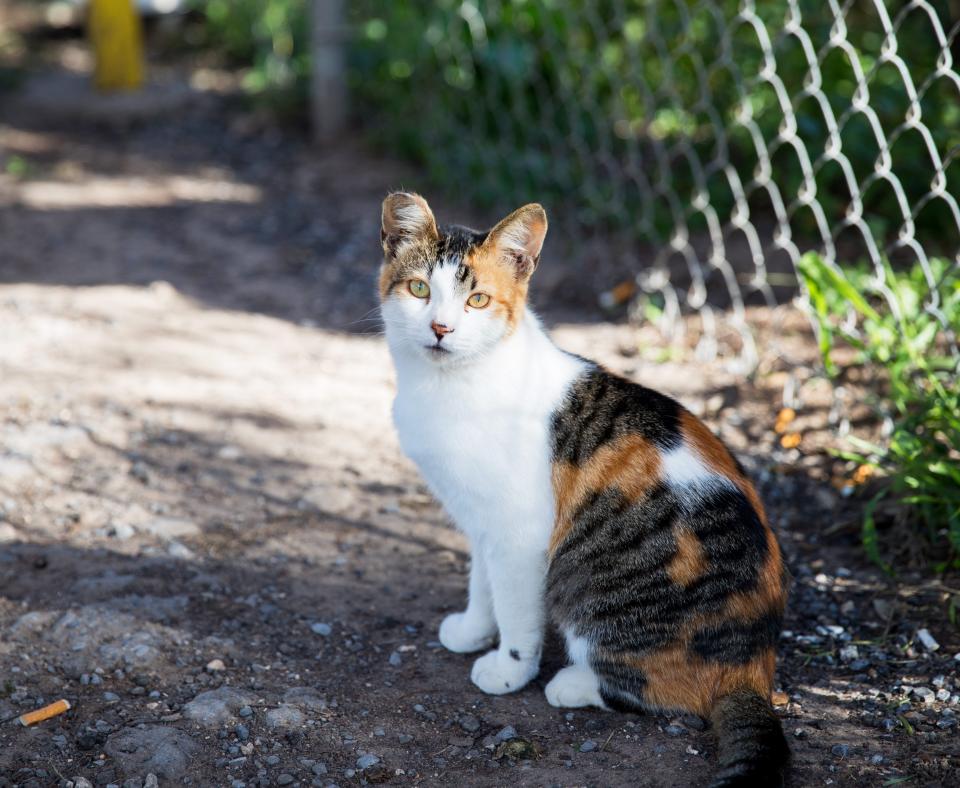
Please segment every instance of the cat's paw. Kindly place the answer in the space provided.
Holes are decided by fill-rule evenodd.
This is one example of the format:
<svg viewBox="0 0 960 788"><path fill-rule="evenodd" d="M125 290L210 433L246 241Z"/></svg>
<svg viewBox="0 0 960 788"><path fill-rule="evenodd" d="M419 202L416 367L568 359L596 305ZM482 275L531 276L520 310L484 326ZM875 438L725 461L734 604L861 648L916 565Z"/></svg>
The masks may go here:
<svg viewBox="0 0 960 788"><path fill-rule="evenodd" d="M472 682L483 691L489 694L504 694L513 692L521 688L537 675L539 668L539 659L518 659L502 649L492 651L475 661L471 673Z"/></svg>
<svg viewBox="0 0 960 788"><path fill-rule="evenodd" d="M478 626L476 622L467 617L466 613L449 614L442 622L439 631L439 639L441 643L447 650L457 653L472 653L488 648L492 645L496 632L495 626Z"/></svg>
<svg viewBox="0 0 960 788"><path fill-rule="evenodd" d="M548 684L545 689L545 695L550 705L560 708L578 708L592 706L605 709L606 708L599 691L599 683L595 674L588 668L575 665L561 669Z"/></svg>

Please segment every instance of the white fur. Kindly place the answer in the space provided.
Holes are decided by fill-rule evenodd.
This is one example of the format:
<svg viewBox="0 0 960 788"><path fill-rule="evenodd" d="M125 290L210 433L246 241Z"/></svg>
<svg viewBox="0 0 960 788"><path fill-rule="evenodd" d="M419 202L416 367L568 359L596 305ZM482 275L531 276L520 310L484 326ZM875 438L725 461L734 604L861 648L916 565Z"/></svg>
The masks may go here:
<svg viewBox="0 0 960 788"><path fill-rule="evenodd" d="M441 642L455 652L479 649L499 630L500 648L476 660L471 677L482 690L496 694L518 690L538 672L544 625L544 584L547 565L546 553L554 523L555 510L551 479L550 418L585 363L556 349L533 314L527 311L511 336L493 310L465 310L454 288L455 265L438 265L430 279L431 299L390 297L383 306L387 338L397 371L398 390L393 413L403 451L417 464L428 485L470 541L473 557L467 610L443 620ZM442 342L451 352L438 357L426 348L435 341L429 324L436 319L455 329Z"/></svg>
<svg viewBox="0 0 960 788"><path fill-rule="evenodd" d="M561 669L548 684L545 689L545 695L550 705L561 708L577 708L591 706L607 709L599 692L599 681L592 669L575 664Z"/></svg>

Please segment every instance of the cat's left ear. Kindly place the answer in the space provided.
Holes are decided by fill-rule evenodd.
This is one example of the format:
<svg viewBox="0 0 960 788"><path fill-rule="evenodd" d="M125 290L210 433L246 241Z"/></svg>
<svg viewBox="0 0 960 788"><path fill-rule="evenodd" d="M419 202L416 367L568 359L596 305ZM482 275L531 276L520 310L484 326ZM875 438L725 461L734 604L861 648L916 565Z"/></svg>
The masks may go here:
<svg viewBox="0 0 960 788"><path fill-rule="evenodd" d="M514 268L517 279L526 279L531 275L538 264L548 225L545 211L540 204L532 203L519 208L497 224L490 232L485 244L495 249L501 259Z"/></svg>

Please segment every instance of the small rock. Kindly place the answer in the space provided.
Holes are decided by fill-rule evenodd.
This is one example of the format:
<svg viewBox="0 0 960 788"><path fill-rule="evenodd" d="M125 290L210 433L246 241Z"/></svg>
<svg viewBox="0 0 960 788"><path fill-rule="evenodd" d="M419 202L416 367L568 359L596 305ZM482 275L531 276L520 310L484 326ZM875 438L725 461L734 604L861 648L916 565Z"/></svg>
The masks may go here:
<svg viewBox="0 0 960 788"><path fill-rule="evenodd" d="M158 777L152 772L147 774L144 780L144 788L159 788L159 784Z"/></svg>
<svg viewBox="0 0 960 788"><path fill-rule="evenodd" d="M238 724L234 730L237 737L240 741L246 741L249 737L249 729L246 725L242 724Z"/></svg>
<svg viewBox="0 0 960 788"><path fill-rule="evenodd" d="M115 693L107 691L103 693L103 697L106 702L111 703L119 701L120 697Z"/></svg>
<svg viewBox="0 0 960 788"><path fill-rule="evenodd" d="M680 736L686 734L686 729L679 725L670 724L663 729L666 734L672 737Z"/></svg>
<svg viewBox="0 0 960 788"><path fill-rule="evenodd" d="M291 728L301 726L305 721L305 715L293 705L283 704L277 708L267 711L265 717L266 723L271 729L284 728Z"/></svg>
<svg viewBox="0 0 960 788"><path fill-rule="evenodd" d="M501 729L496 735L495 739L502 742L516 738L517 734L514 727L508 725Z"/></svg>
<svg viewBox="0 0 960 788"><path fill-rule="evenodd" d="M538 758L540 754L540 749L532 742L519 736L501 743L495 752L494 758L499 760L505 757L514 760L526 760Z"/></svg>
<svg viewBox="0 0 960 788"><path fill-rule="evenodd" d="M366 754L359 757L356 762L356 765L359 770L365 770L379 763L381 759L377 756L372 754Z"/></svg>
<svg viewBox="0 0 960 788"><path fill-rule="evenodd" d="M402 664L402 657L397 651L393 651L390 655L388 660L389 664L393 667L400 667Z"/></svg>
<svg viewBox="0 0 960 788"><path fill-rule="evenodd" d="M837 744L832 747L831 751L834 756L841 758L846 758L849 753L849 746L845 744Z"/></svg>
<svg viewBox="0 0 960 788"><path fill-rule="evenodd" d="M476 733L480 728L480 721L475 715L469 714L464 714L458 720L460 727L465 731L469 733Z"/></svg>
<svg viewBox="0 0 960 788"><path fill-rule="evenodd" d="M704 719L696 715L689 714L682 717L682 723L688 728L692 730L701 731L705 730L707 726Z"/></svg>
<svg viewBox="0 0 960 788"><path fill-rule="evenodd" d="M936 652L940 647L940 645L932 635L927 628L923 628L917 631L917 638L928 652Z"/></svg>
<svg viewBox="0 0 960 788"><path fill-rule="evenodd" d="M279 764L281 759L278 755L270 755L265 758L265 762L269 765L273 766Z"/></svg>
<svg viewBox="0 0 960 788"><path fill-rule="evenodd" d="M328 769L325 763L315 763L311 768L312 773L317 776L327 774Z"/></svg>
<svg viewBox="0 0 960 788"><path fill-rule="evenodd" d="M596 750L598 746L596 742L592 740L586 740L579 746L579 751L584 753L589 752Z"/></svg>
<svg viewBox="0 0 960 788"><path fill-rule="evenodd" d="M291 774L287 773L282 773L276 778L277 785L283 786L285 785L289 785L294 782L295 778Z"/></svg>
<svg viewBox="0 0 960 788"><path fill-rule="evenodd" d="M252 708L248 705L243 705L238 711L238 715L242 718L248 718L252 716L253 712Z"/></svg>
<svg viewBox="0 0 960 788"><path fill-rule="evenodd" d="M859 655L859 651L857 645L846 645L840 649L839 654L841 661L845 663L850 663L858 659Z"/></svg>
<svg viewBox="0 0 960 788"><path fill-rule="evenodd" d="M171 540L195 536L200 533L199 527L194 523L188 520L170 517L158 517L142 525L141 529L163 540Z"/></svg>
<svg viewBox="0 0 960 788"><path fill-rule="evenodd" d="M206 671L211 672L220 672L226 670L226 667L222 659L216 658L207 663L205 667Z"/></svg>
<svg viewBox="0 0 960 788"><path fill-rule="evenodd" d="M250 693L229 687L220 688L200 693L183 707L183 716L206 726L212 727L229 723L233 718L235 711L253 702L254 698Z"/></svg>
<svg viewBox="0 0 960 788"><path fill-rule="evenodd" d="M404 744L408 743L412 741L414 737L408 734L398 734L398 741L400 744Z"/></svg>
<svg viewBox="0 0 960 788"><path fill-rule="evenodd" d="M919 687L914 687L912 691L914 695L922 699L924 703L933 703L936 699L935 693L929 687L917 686Z"/></svg>
<svg viewBox="0 0 960 788"><path fill-rule="evenodd" d="M332 628L330 624L319 622L311 625L311 631L318 635L326 637L332 633Z"/></svg>
<svg viewBox="0 0 960 788"><path fill-rule="evenodd" d="M877 753L870 756L869 762L873 765L878 765L883 763L885 759L882 754Z"/></svg>
<svg viewBox="0 0 960 788"><path fill-rule="evenodd" d="M93 788L93 784L83 776L77 776L73 778L74 788Z"/></svg>
<svg viewBox="0 0 960 788"><path fill-rule="evenodd" d="M950 697L950 693L946 688L942 688L936 691L936 699L942 702L948 701Z"/></svg>
<svg viewBox="0 0 960 788"><path fill-rule="evenodd" d="M157 776L170 780L176 780L188 773L193 765L193 757L199 746L184 732L174 728L156 725L122 730L108 737L103 750L118 763L123 772L134 774L148 772L154 775L154 785L157 781ZM149 773L145 786L149 784Z"/></svg>

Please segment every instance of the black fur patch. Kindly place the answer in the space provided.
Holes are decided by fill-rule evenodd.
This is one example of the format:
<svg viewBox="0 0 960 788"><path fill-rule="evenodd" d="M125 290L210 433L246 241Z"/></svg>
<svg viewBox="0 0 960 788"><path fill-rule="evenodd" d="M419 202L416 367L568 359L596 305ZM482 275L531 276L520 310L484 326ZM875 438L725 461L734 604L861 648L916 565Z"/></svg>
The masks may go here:
<svg viewBox="0 0 960 788"><path fill-rule="evenodd" d="M680 406L669 397L613 375L598 367L593 367L572 386L563 405L555 412L552 423L554 460L581 465L601 446L619 437L632 433L640 435L663 450L677 447L681 440L679 429Z"/></svg>

